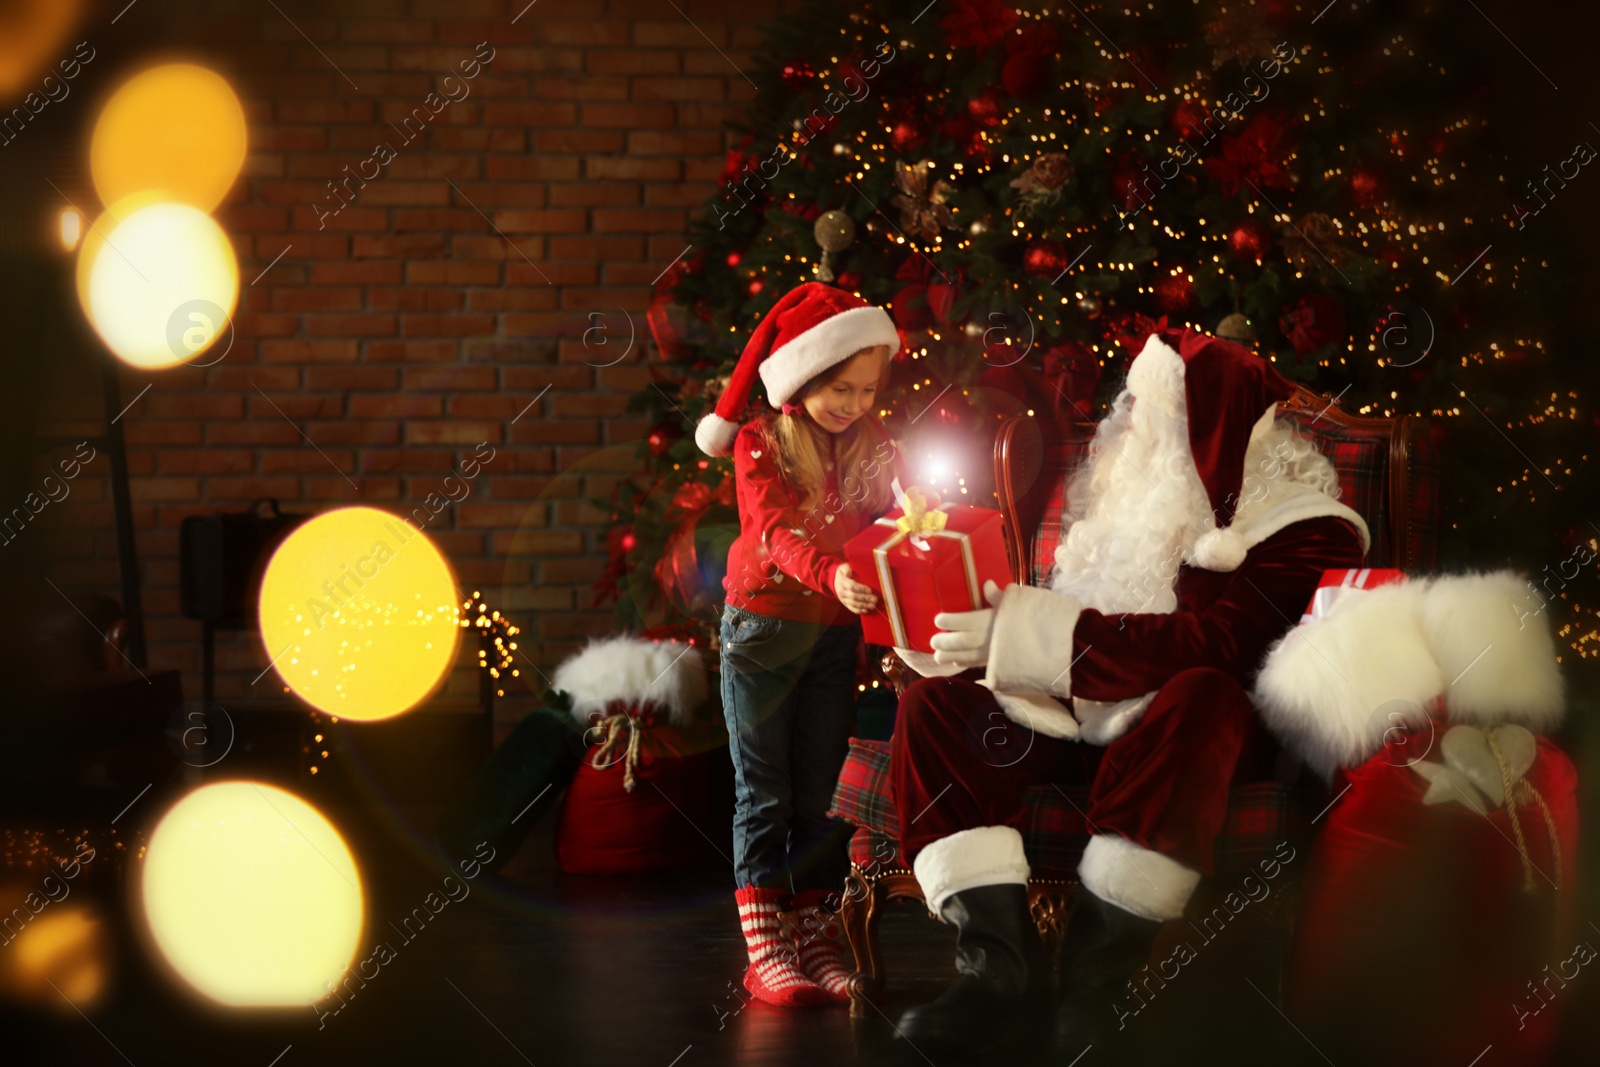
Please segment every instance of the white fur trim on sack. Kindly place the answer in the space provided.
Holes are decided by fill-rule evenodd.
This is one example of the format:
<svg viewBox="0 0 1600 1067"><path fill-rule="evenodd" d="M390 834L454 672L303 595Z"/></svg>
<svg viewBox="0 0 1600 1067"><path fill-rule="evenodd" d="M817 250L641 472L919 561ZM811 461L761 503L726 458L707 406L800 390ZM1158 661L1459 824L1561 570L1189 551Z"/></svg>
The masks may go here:
<svg viewBox="0 0 1600 1067"><path fill-rule="evenodd" d="M1327 617L1297 626L1271 649L1256 680L1254 698L1266 725L1309 765L1328 777L1338 768L1356 766L1379 750L1392 727L1420 724L1432 699L1443 694L1449 721L1472 723L1512 722L1543 733L1558 725L1563 713L1562 687L1552 639L1543 620L1521 614L1530 599L1526 584L1509 571L1492 574L1408 581L1365 590L1349 589L1332 606Z"/></svg>
<svg viewBox="0 0 1600 1067"><path fill-rule="evenodd" d="M1071 696L1070 667L1073 661L1073 634L1083 607L1076 599L1049 590L1018 584L1007 586L995 615L984 683L995 690L1048 694L1063 699Z"/></svg>
<svg viewBox="0 0 1600 1067"><path fill-rule="evenodd" d="M582 650L562 663L552 675L552 687L572 696L572 715L579 724L587 727L592 713L604 712L609 702L620 701L631 705L654 704L667 710L669 722L677 726L688 725L707 695L707 682L700 652L696 647L673 641L655 642L629 634L595 640Z"/></svg>
<svg viewBox="0 0 1600 1067"><path fill-rule="evenodd" d="M1510 721L1544 734L1559 726L1565 705L1555 646L1546 618L1538 613L1542 603L1525 580L1509 570L1489 574L1441 577L1431 582L1422 596L1420 622L1448 686L1444 696L1452 720L1480 725Z"/></svg>
<svg viewBox="0 0 1600 1067"><path fill-rule="evenodd" d="M888 345L891 355L899 349L900 337L887 311L877 306L863 306L836 313L791 340L760 363L759 372L771 406L777 408L790 401L807 382L862 349L878 345Z"/></svg>
<svg viewBox="0 0 1600 1067"><path fill-rule="evenodd" d="M1078 869L1082 886L1104 901L1147 919L1166 922L1181 916L1200 879L1199 873L1163 855L1115 835L1097 834L1089 839Z"/></svg>
<svg viewBox="0 0 1600 1067"><path fill-rule="evenodd" d="M738 424L723 418L713 411L709 413L698 422L695 432L695 442L704 454L722 458L730 454L740 428Z"/></svg>
<svg viewBox="0 0 1600 1067"><path fill-rule="evenodd" d="M913 860L913 870L930 910L937 914L950 894L989 885L1004 884L1026 885L1029 873L1022 835L1017 830L1006 826L988 826L964 830L936 840L923 848Z"/></svg>

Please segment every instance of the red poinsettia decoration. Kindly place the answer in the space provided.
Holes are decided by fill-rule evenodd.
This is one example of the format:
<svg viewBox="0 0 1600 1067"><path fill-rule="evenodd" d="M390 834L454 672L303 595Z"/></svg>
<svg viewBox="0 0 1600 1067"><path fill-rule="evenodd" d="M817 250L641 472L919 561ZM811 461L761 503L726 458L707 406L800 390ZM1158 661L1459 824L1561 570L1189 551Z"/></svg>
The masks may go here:
<svg viewBox="0 0 1600 1067"><path fill-rule="evenodd" d="M1296 148L1291 120L1279 112L1257 114L1237 135L1222 138L1221 155L1205 160L1205 167L1209 177L1218 182L1225 198L1235 197L1245 183L1288 189L1293 183L1293 175L1288 166L1289 158Z"/></svg>
<svg viewBox="0 0 1600 1067"><path fill-rule="evenodd" d="M952 11L941 20L949 44L953 47L968 47L984 49L998 43L1015 28L1019 15L1010 5L1000 0L956 0Z"/></svg>
<svg viewBox="0 0 1600 1067"><path fill-rule="evenodd" d="M724 169L720 178L721 184L736 183L761 161L758 157L746 154L744 150L750 147L754 140L754 134L747 134L727 153Z"/></svg>

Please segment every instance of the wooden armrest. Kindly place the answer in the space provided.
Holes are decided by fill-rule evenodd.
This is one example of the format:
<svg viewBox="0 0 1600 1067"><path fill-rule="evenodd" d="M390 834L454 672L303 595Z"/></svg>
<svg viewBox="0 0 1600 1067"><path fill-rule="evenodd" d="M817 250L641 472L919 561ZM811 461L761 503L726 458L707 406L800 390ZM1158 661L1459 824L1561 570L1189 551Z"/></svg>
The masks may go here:
<svg viewBox="0 0 1600 1067"><path fill-rule="evenodd" d="M903 695L904 691L909 684L910 678L915 676L915 672L910 670L903 661L893 649L888 649L883 654L880 660L880 667L884 675L888 680L897 698Z"/></svg>

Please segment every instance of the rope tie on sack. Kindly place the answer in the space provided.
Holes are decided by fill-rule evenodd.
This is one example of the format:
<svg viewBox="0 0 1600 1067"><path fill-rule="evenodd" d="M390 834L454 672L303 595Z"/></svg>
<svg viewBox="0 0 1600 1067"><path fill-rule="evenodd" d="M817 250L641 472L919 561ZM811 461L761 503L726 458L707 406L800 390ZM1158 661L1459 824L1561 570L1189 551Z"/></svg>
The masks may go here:
<svg viewBox="0 0 1600 1067"><path fill-rule="evenodd" d="M1527 842L1518 811L1517 785L1523 786L1526 794L1540 809L1548 836L1552 857L1556 870L1553 882L1556 892L1560 893L1561 861L1561 849L1554 820L1547 803L1535 786L1525 778L1513 781L1510 768L1492 729L1485 729L1483 733L1500 768L1503 786L1504 802L1522 864L1524 876L1523 892L1532 893L1536 888L1534 877L1535 869L1528 852Z"/></svg>
<svg viewBox="0 0 1600 1067"><path fill-rule="evenodd" d="M624 789L631 794L636 784L636 772L641 749L642 732L633 719L625 710L619 710L606 716L597 726L605 731L605 738L598 747L591 762L596 769L602 770L620 760L624 769ZM622 755L609 759L620 747Z"/></svg>

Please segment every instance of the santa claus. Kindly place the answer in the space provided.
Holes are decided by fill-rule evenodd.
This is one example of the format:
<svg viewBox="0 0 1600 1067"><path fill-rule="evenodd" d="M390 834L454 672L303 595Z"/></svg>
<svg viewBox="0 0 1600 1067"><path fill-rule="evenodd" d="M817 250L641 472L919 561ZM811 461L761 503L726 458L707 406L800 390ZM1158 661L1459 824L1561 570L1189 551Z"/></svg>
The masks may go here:
<svg viewBox="0 0 1600 1067"><path fill-rule="evenodd" d="M914 1046L947 1046L1030 1027L1047 1016L1048 965L1029 916L1022 826L1025 790L1043 783L1090 783L1087 822L1093 834L1078 869L1083 889L1064 936L1056 1032L1062 1051L1073 1052L1118 1030L1115 999L1127 977L1144 964L1162 923L1179 917L1211 859L1232 782L1270 776L1273 747L1247 694L1265 651L1297 621L1325 569L1359 566L1370 542L1364 520L1339 501L1332 463L1273 413L1294 389L1269 363L1237 344L1197 332L1160 329L1145 341L1068 494L1071 522L1047 589L1018 585L989 592L989 609L938 616L933 656L901 651L922 677L903 695L892 750L891 775L904 848L931 909L957 929L957 981L940 998L907 1011L897 1028Z"/></svg>

